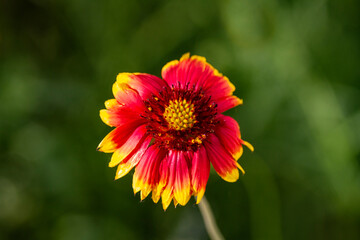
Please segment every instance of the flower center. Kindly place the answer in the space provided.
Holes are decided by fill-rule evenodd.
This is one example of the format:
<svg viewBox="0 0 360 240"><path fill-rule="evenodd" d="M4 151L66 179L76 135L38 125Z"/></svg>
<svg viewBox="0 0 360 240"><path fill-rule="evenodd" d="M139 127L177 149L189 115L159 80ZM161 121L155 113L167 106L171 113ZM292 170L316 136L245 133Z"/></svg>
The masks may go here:
<svg viewBox="0 0 360 240"><path fill-rule="evenodd" d="M174 86L165 88L158 93L153 95L144 101L147 110L141 116L147 121L147 134L153 136L153 143L162 148L185 151L196 151L203 143L209 135L213 133L218 122L216 118L217 112L217 107L216 103L212 101L210 96L206 96L202 90L195 90L195 87L183 86L179 85L178 87Z"/></svg>
<svg viewBox="0 0 360 240"><path fill-rule="evenodd" d="M194 113L195 109L193 104L191 102L187 102L185 98L182 101L181 97L179 100L169 101L169 104L165 109L163 116L169 125L170 128L176 130L184 130L193 127L193 125L197 122Z"/></svg>

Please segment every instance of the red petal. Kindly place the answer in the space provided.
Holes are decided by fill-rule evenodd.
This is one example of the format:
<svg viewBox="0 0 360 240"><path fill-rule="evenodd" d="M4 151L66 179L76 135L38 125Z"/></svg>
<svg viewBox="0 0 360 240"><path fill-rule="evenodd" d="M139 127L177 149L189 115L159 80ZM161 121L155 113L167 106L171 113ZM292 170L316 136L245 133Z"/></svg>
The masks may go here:
<svg viewBox="0 0 360 240"><path fill-rule="evenodd" d="M231 153L235 160L239 159L241 155L242 151L241 137L240 130L238 123L232 118L231 117L220 114L219 117L219 124L216 126L215 133L218 138L227 151Z"/></svg>
<svg viewBox="0 0 360 240"><path fill-rule="evenodd" d="M216 100L217 105L217 109L218 113L222 113L232 108L243 104L243 100L238 98L238 97L232 95L230 96L229 96L219 99Z"/></svg>
<svg viewBox="0 0 360 240"><path fill-rule="evenodd" d="M116 83L122 85L120 84L125 84L129 86L133 89L137 91L142 99L146 100L147 98L151 97L152 94L155 94L162 90L164 86L166 87L168 86L166 82L162 79L152 75L143 73L120 73L117 77Z"/></svg>
<svg viewBox="0 0 360 240"><path fill-rule="evenodd" d="M161 196L163 208L165 210L167 209L173 198L173 189L174 179L175 175L173 173L176 165L175 164L175 160L173 160L176 156L173 151L170 152L164 160L162 164L168 168L163 168L161 172L159 173L161 174L160 179L164 179L165 181L165 187L162 189ZM161 181L162 180L158 181L161 182Z"/></svg>
<svg viewBox="0 0 360 240"><path fill-rule="evenodd" d="M135 193L141 190L141 199L143 200L151 191L154 186L158 183L159 179L159 168L161 161L165 158L166 151L156 145L152 145L147 149L145 153L142 157L135 169L135 172L133 178L133 188Z"/></svg>
<svg viewBox="0 0 360 240"><path fill-rule="evenodd" d="M100 143L97 149L100 151L105 152L113 152L117 149L121 147L129 138L138 127L144 123L145 122L141 119L142 120L136 120L120 126L116 128L107 135Z"/></svg>
<svg viewBox="0 0 360 240"><path fill-rule="evenodd" d="M119 105L115 107L114 107L109 110L104 109L100 110L100 116L103 122L108 125L112 127L114 126L116 127L127 123L136 119L141 119L140 113L135 111L134 112L132 108L125 106Z"/></svg>
<svg viewBox="0 0 360 240"><path fill-rule="evenodd" d="M119 104L124 105L129 108L130 108L134 111L140 113L145 111L146 109L143 100L137 91L132 88L127 84L116 81L113 85L113 93L115 97Z"/></svg>
<svg viewBox="0 0 360 240"><path fill-rule="evenodd" d="M120 178L126 175L133 167L137 165L140 160L145 152L147 150L151 140L151 137L147 137L144 141L140 139L140 142L134 150L119 164L116 173L115 180Z"/></svg>
<svg viewBox="0 0 360 240"><path fill-rule="evenodd" d="M170 62L163 67L162 72L162 76L169 85L173 85L177 86L179 82L183 86L189 84L191 88L194 84L196 90L200 89L204 90L205 94L212 97L212 100L219 104L218 101L222 102L226 98L232 95L232 94L235 89L234 85L230 82L228 78L224 76L220 73L212 66L208 63L204 57L196 56L195 55L190 58L190 54L184 54L180 60L181 61L175 60Z"/></svg>
<svg viewBox="0 0 360 240"><path fill-rule="evenodd" d="M178 203L184 206L189 200L191 195L190 194L191 190L190 185L190 180L189 171L187 163L189 161L187 152L178 151L174 150L170 150L167 159L166 159L168 167L168 180L166 185L161 195L164 210L166 210L170 203L174 197L174 203Z"/></svg>
<svg viewBox="0 0 360 240"><path fill-rule="evenodd" d="M194 154L192 160L191 177L191 181L192 187L194 191L194 195L197 195L197 203L199 203L204 194L210 171L210 162L207 156L205 147L201 146Z"/></svg>
<svg viewBox="0 0 360 240"><path fill-rule="evenodd" d="M113 167L117 165L121 162L126 158L128 157L128 156L137 146L142 144L142 143L145 139L145 135L147 131L146 127L145 125L141 125L141 126L137 128L124 144L113 153L111 160L109 164L109 167Z"/></svg>
<svg viewBox="0 0 360 240"><path fill-rule="evenodd" d="M222 145L217 137L213 134L211 134L204 143L207 153L207 155L217 173L226 181L230 182L234 182L239 178L239 174L238 167L243 171L240 165L234 160L232 156Z"/></svg>
<svg viewBox="0 0 360 240"><path fill-rule="evenodd" d="M176 175L174 183L174 196L176 200L179 204L184 206L189 200L191 196L190 193L191 192L190 177L189 169L187 164L188 154L187 152L179 151L177 153L177 157L175 173Z"/></svg>
<svg viewBox="0 0 360 240"><path fill-rule="evenodd" d="M164 188L166 185L168 181L168 176L169 168L168 161L167 157L165 157L160 164L159 171L159 180L155 186L153 187L152 198L155 203L157 203L162 193Z"/></svg>

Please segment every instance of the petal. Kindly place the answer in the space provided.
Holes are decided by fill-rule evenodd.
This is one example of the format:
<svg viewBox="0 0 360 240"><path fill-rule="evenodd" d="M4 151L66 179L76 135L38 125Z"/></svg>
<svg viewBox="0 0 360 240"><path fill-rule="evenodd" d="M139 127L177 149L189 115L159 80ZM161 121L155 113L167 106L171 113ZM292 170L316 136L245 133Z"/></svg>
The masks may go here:
<svg viewBox="0 0 360 240"><path fill-rule="evenodd" d="M246 146L247 147L253 152L254 151L254 147L248 142L243 140L241 140L241 144Z"/></svg>
<svg viewBox="0 0 360 240"><path fill-rule="evenodd" d="M146 109L143 100L139 94L136 90L132 88L127 84L116 81L113 85L113 86L112 90L115 97L119 104L124 105L132 109L134 110L132 111L138 112L140 113L145 111Z"/></svg>
<svg viewBox="0 0 360 240"><path fill-rule="evenodd" d="M128 157L123 160L118 166L116 173L115 180L116 180L126 175L133 167L137 165L140 160L147 149L150 143L151 139L151 137L149 137L145 139L139 147L139 145L130 153Z"/></svg>
<svg viewBox="0 0 360 240"><path fill-rule="evenodd" d="M141 119L141 113L134 111L133 109L126 106L116 105L118 106L115 106L109 110L105 109L100 110L100 117L104 123L111 127L115 126L116 127L127 123L132 121L136 119Z"/></svg>
<svg viewBox="0 0 360 240"><path fill-rule="evenodd" d="M204 146L201 146L194 154L192 159L191 178L191 182L194 193L194 195L197 195L197 204L200 202L205 192L206 185L209 177L210 169L210 162L208 158L207 157L206 150Z"/></svg>
<svg viewBox="0 0 360 240"><path fill-rule="evenodd" d="M217 104L217 109L218 113L222 113L232 108L243 104L243 100L238 98L238 97L232 95L230 96L229 96L215 100L215 101Z"/></svg>
<svg viewBox="0 0 360 240"><path fill-rule="evenodd" d="M148 98L153 94L155 94L162 90L163 88L168 86L164 80L155 76L149 74L141 73L122 73L118 74L116 79L116 83L120 85L125 84L129 86L133 89L137 91L142 99L144 99L144 100Z"/></svg>
<svg viewBox="0 0 360 240"><path fill-rule="evenodd" d="M144 121L142 120L134 120L136 121L129 122L126 124L120 126L111 131L100 143L97 149L98 151L107 152L105 153L113 152L124 144L137 128L138 127L144 123Z"/></svg>
<svg viewBox="0 0 360 240"><path fill-rule="evenodd" d="M166 185L163 190L161 194L163 209L166 210L170 204L173 198L173 192L175 176L176 162L176 157L177 159L176 152L172 151L171 150L168 154L168 155L165 160L167 163L168 170L167 171L167 180Z"/></svg>
<svg viewBox="0 0 360 240"><path fill-rule="evenodd" d="M173 197L173 201L175 208L176 208L178 204L177 200L174 198Z"/></svg>
<svg viewBox="0 0 360 240"><path fill-rule="evenodd" d="M226 181L231 182L235 182L239 178L239 174L238 167L244 174L244 172L240 165L234 160L232 156L222 145L217 137L213 134L211 134L204 143L207 153L207 155L213 166L216 171L219 175L221 177Z"/></svg>
<svg viewBox="0 0 360 240"><path fill-rule="evenodd" d="M220 114L218 120L219 118L219 124L216 126L215 133L218 138L223 146L225 147L225 149L231 153L235 160L239 159L241 157L242 151L241 137L240 130L238 123L232 118L228 116L225 116Z"/></svg>
<svg viewBox="0 0 360 240"><path fill-rule="evenodd" d="M238 123L232 118L231 117L220 114L218 118L219 122L220 123L216 126L215 133L216 135L219 139L224 148L231 153L235 160L237 160L242 156L243 152L243 145L247 146L251 151L255 151L252 145L246 141L242 140L241 137L240 129Z"/></svg>
<svg viewBox="0 0 360 240"><path fill-rule="evenodd" d="M106 101L105 102L105 106L107 109L111 109L115 107L120 105L117 101L116 99L110 99Z"/></svg>
<svg viewBox="0 0 360 240"><path fill-rule="evenodd" d="M100 117L104 123L110 126L117 126L121 124L117 124L117 121L113 118L116 118L113 112L117 111L115 110L121 107L122 105L118 103L116 99L110 99L106 101L105 100L105 105L106 109L104 109L100 110Z"/></svg>
<svg viewBox="0 0 360 240"><path fill-rule="evenodd" d="M168 162L166 156L161 163L159 169L159 180L155 186L153 187L152 198L155 203L157 203L159 200L165 186L166 186L168 179L168 169L169 167Z"/></svg>
<svg viewBox="0 0 360 240"><path fill-rule="evenodd" d="M179 151L177 153L176 171L176 175L174 183L174 196L176 200L179 204L184 206L189 200L191 196L190 194L191 190L190 179L190 175L188 166L187 162L188 157L187 152Z"/></svg>
<svg viewBox="0 0 360 240"><path fill-rule="evenodd" d="M228 78L224 76L216 70L213 66L206 62L206 58L194 55L190 57L189 53L183 55L180 61L176 60L170 62L165 65L162 70L162 76L169 85L170 86L176 86L180 83L183 87L189 84L191 88L193 85L197 91L201 89L216 102L218 100L232 95L232 94L235 89L234 85L230 82Z"/></svg>
<svg viewBox="0 0 360 240"><path fill-rule="evenodd" d="M165 157L166 151L162 148L160 148L156 145L151 145L146 151L140 160L138 164L135 169L135 172L133 178L133 184L134 194L141 190L141 201L150 193L152 189L159 180L159 167L161 162Z"/></svg>
<svg viewBox="0 0 360 240"><path fill-rule="evenodd" d="M161 195L164 210L166 210L170 203L173 198L178 203L182 205L186 205L190 198L190 194L191 190L190 185L190 177L189 170L187 162L189 161L188 153L182 151L170 150L167 160L168 161L169 171L168 181Z"/></svg>
<svg viewBox="0 0 360 240"><path fill-rule="evenodd" d="M113 153L111 160L109 164L109 167L113 167L117 165L127 157L138 145L140 146L145 139L147 130L145 125L141 125L141 126L137 128L124 144Z"/></svg>

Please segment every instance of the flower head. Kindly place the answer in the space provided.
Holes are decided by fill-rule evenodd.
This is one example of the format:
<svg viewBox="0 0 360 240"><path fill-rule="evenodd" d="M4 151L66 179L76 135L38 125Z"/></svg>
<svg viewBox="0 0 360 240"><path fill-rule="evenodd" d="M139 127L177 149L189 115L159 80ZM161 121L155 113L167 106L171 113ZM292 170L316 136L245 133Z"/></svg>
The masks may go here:
<svg viewBox="0 0 360 240"><path fill-rule="evenodd" d="M99 145L98 150L104 152L113 153L109 165L117 168L115 180L121 178L135 167L135 172L133 176L133 188L135 193L139 192L142 200L152 192L152 200L157 203L161 197L164 210L168 207L172 200L177 204L185 205L193 194L198 204L204 194L210 171L210 163L221 177L226 181L233 182L239 178L239 169L243 174L244 171L237 161L242 154L244 145L253 150L252 145L241 139L239 125L233 118L223 115L225 111L238 105L242 104L242 100L232 95L235 88L228 79L211 66L203 57L184 54L179 61L175 60L168 63L162 68L162 79L152 75L140 73L120 73L113 85L113 93L116 99L111 99L105 102L106 109L100 111L101 120L108 125L116 128L107 135Z"/></svg>

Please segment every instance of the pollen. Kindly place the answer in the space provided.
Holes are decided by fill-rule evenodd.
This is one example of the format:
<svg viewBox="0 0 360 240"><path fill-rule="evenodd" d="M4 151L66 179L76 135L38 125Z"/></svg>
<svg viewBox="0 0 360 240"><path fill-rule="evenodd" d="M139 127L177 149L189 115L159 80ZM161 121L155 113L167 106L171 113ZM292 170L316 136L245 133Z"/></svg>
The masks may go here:
<svg viewBox="0 0 360 240"><path fill-rule="evenodd" d="M180 131L190 128L196 123L196 119L194 113L195 109L193 104L185 99L181 99L175 100L170 100L168 105L165 109L163 116L167 122L169 127L172 129Z"/></svg>

